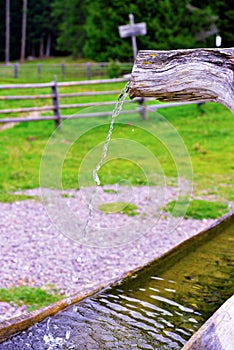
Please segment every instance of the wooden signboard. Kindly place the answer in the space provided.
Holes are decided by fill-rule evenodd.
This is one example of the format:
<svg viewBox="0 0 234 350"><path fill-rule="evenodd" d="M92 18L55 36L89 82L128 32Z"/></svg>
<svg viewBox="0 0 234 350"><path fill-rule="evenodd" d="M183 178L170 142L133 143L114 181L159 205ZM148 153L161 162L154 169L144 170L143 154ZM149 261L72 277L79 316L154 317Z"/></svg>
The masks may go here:
<svg viewBox="0 0 234 350"><path fill-rule="evenodd" d="M132 37L130 36L146 35L146 23L144 22L141 23L133 24L119 26L119 33L121 38Z"/></svg>

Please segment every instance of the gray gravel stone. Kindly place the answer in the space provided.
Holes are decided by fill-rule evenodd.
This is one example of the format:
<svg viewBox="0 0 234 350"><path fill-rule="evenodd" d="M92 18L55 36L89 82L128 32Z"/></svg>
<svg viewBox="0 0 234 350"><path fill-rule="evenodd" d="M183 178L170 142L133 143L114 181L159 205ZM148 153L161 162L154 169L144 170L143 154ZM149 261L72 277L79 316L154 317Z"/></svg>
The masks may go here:
<svg viewBox="0 0 234 350"><path fill-rule="evenodd" d="M1 322L7 319L14 317L20 316L21 314L26 312L26 306L24 305L20 305L22 306L18 307L12 303L2 302L0 302L0 322Z"/></svg>

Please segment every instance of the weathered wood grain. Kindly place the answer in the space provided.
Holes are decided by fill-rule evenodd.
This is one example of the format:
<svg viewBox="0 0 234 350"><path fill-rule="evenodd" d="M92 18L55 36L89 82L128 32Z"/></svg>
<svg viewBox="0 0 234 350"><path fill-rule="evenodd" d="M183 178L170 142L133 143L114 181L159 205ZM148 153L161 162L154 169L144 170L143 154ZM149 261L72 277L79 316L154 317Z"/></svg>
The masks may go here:
<svg viewBox="0 0 234 350"><path fill-rule="evenodd" d="M219 48L215 49L195 49L183 50L161 51L139 51L132 72L129 92L130 98L139 97L154 97L162 101L213 101L224 104L228 108L234 113L234 48Z"/></svg>

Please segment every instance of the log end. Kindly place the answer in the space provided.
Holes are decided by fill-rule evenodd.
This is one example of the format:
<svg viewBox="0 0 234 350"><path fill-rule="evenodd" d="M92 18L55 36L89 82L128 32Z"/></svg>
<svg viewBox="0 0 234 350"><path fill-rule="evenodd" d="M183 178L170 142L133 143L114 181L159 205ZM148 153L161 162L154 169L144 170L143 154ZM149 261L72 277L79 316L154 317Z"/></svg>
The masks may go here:
<svg viewBox="0 0 234 350"><path fill-rule="evenodd" d="M129 96L131 99L135 97L154 97L160 101L179 101L183 102L188 101L215 101L223 104L234 113L234 48L217 48L215 49L194 49L182 50L160 51L139 51L132 71L129 88Z"/></svg>

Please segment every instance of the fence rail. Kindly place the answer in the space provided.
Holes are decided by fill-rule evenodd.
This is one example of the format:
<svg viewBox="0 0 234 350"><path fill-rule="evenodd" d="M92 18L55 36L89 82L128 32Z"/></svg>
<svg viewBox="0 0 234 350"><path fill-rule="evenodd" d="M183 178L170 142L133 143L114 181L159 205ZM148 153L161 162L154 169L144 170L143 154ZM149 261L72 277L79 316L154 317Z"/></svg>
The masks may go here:
<svg viewBox="0 0 234 350"><path fill-rule="evenodd" d="M56 128L61 124L61 120L69 118L83 118L101 116L110 116L112 108L108 112L92 113L79 113L71 116L61 115L61 110L74 109L79 109L87 107L104 106L113 106L116 101L93 102L91 101L84 103L69 103L65 104L58 101L62 98L75 97L88 97L92 98L92 96L101 95L106 96L119 94L121 90L112 89L110 84L117 83L125 83L128 78L118 78L114 79L90 80L83 81L63 82L52 81L48 83L26 84L16 84L0 85L0 93L7 90L15 92L21 90L29 89L31 90L40 91L40 94L36 95L0 95L0 101L16 101L25 100L23 101L32 100L51 100L51 105L27 107L21 108L14 108L0 109L0 115L11 114L21 114L19 113L30 114L27 116L19 116L4 118L0 118L0 123L17 122L26 122L48 120L54 120ZM81 86L102 86L103 84L107 84L111 87L107 90L99 91L85 91L77 92L59 93L58 89L63 88ZM53 111L53 116L50 115L41 117L40 112ZM132 110L124 111L123 114L137 113L137 109L135 108ZM42 94L41 89L51 89L51 93ZM136 101L126 101L126 103L136 103L139 99L134 100ZM37 116L29 115L33 112L39 112Z"/></svg>
<svg viewBox="0 0 234 350"><path fill-rule="evenodd" d="M112 89L110 84L117 83L126 83L128 79L126 78L119 78L115 79L110 79L67 82L58 82L55 80L49 83L33 84L22 84L0 85L0 91L10 90L14 92L25 89L35 90L37 91L41 89L50 88L51 92L50 94L26 95L4 95L0 96L0 102L2 101L39 100L51 99L51 105L38 106L19 108L14 108L0 109L0 123L19 122L25 122L38 121L53 120L56 127L60 125L62 120L70 118L84 118L106 116L110 116L112 113L113 107L116 102L116 94L120 94L121 90ZM134 114L139 113L141 119L147 119L147 115L149 111L156 111L157 109L190 104L194 102L169 103L148 105L146 104L150 99L144 99L139 97L132 100L126 100L124 104L132 104L133 106L130 110L122 110L121 114ZM89 86L96 85L101 86L104 84L108 84L108 90L94 91L83 91L77 92L59 93L59 88L64 88L78 86ZM73 115L61 115L61 110L74 109L79 109L87 107L94 107L96 106L112 106L109 111L83 113L82 111ZM60 99L69 97L90 97L89 102L69 103L60 103ZM104 96L113 95L115 100L99 102L91 101L90 102L91 96L102 95ZM10 114L21 114L19 113L30 114L27 116L1 117L1 115ZM53 111L53 115L43 116L39 114L47 111ZM37 116L31 114L35 112L39 112Z"/></svg>

